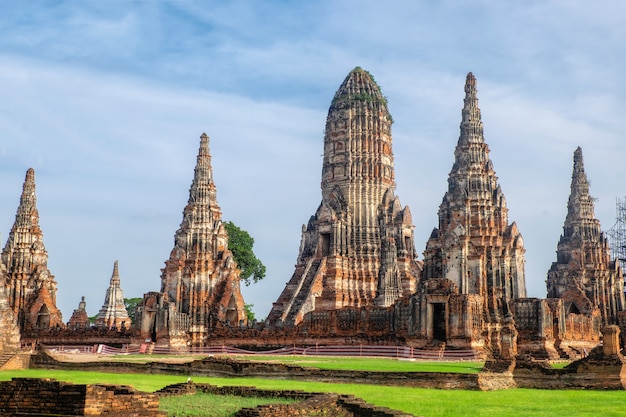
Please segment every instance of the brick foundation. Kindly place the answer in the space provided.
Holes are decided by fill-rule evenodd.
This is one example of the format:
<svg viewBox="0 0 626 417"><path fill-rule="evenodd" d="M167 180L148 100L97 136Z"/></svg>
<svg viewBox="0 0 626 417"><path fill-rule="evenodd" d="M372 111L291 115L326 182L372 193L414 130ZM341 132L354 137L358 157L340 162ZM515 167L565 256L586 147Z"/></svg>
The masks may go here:
<svg viewBox="0 0 626 417"><path fill-rule="evenodd" d="M15 378L10 381L0 382L0 416L30 415L47 416L81 416L134 417L165 417L167 413L159 411L159 400L157 395L135 391L132 387L108 385L78 385L49 379Z"/></svg>

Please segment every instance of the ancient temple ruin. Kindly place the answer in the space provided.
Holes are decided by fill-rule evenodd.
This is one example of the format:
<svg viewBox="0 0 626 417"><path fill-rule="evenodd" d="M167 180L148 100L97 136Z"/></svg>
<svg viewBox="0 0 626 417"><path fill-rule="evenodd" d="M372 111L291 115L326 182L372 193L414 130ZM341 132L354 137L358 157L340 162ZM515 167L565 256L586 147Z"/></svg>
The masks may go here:
<svg viewBox="0 0 626 417"><path fill-rule="evenodd" d="M451 346L489 347L500 351L501 331L511 332L508 308L509 300L526 296L523 239L515 223L509 224L506 200L497 179L483 134L483 125L477 97L476 80L473 74L469 73L466 78L464 103L460 128L460 135L454 154L455 160L448 179L448 189L444 196L438 212L439 224L433 231L428 241L424 254L424 267L421 281L415 299L418 306L416 317L416 333L432 342L446 343Z"/></svg>
<svg viewBox="0 0 626 417"><path fill-rule="evenodd" d="M118 261L116 260L114 264L113 272L110 280L110 284L106 291L105 300L95 320L94 326L110 329L114 328L118 330L127 329L131 326L130 319L124 301L123 291L120 285L120 279L119 274Z"/></svg>
<svg viewBox="0 0 626 417"><path fill-rule="evenodd" d="M301 322L306 314L313 311L332 311L337 309L376 306L386 307L413 293L420 270L415 253L412 219L408 207L403 208L394 192L395 187L391 129L392 119L387 106L387 101L370 73L358 67L349 73L335 94L328 112L325 131L321 187L322 202L303 230L300 249L294 274L269 313L268 321L271 326L294 326Z"/></svg>
<svg viewBox="0 0 626 417"><path fill-rule="evenodd" d="M162 271L160 292L147 293L137 311L137 327L142 337L171 347L204 345L212 329L219 326L239 326L245 323L244 301L240 289L240 271L228 246L228 236L222 221L222 213L217 201L209 148L209 137L205 133L201 136L199 152L189 195L188 203L184 209L182 222L175 234L175 245Z"/></svg>
<svg viewBox="0 0 626 417"><path fill-rule="evenodd" d="M36 205L35 172L31 167L27 171L16 217L1 255L1 259L7 270L3 282L8 303L15 314L21 330L44 329L55 327L64 327L61 313L56 304L57 283L47 266L48 254L43 242L43 234L39 224L39 213Z"/></svg>
<svg viewBox="0 0 626 417"><path fill-rule="evenodd" d="M571 190L567 206L567 213L563 228L563 232L557 246L557 260L551 265L546 283L548 298L559 298L563 300L566 314L581 314L600 317L602 325L617 324L617 313L624 310L624 298L622 273L619 263L610 259L610 250L607 239L602 232L600 221L594 216L594 201L589 192L589 183L584 168L582 149L578 147L574 153L574 164L571 185Z"/></svg>
<svg viewBox="0 0 626 417"><path fill-rule="evenodd" d="M590 194L589 183L584 168L582 150L579 146L574 153L574 164L566 217L562 233L557 246L557 257L547 274L547 300L528 299L516 301L513 306L517 326L520 330L520 345L527 351L545 351L548 356L574 357L583 355L601 340L601 329L607 325L618 324L626 318L624 311L623 275L619 263L610 259L610 250L607 239L602 232L600 224L594 213L594 201Z"/></svg>

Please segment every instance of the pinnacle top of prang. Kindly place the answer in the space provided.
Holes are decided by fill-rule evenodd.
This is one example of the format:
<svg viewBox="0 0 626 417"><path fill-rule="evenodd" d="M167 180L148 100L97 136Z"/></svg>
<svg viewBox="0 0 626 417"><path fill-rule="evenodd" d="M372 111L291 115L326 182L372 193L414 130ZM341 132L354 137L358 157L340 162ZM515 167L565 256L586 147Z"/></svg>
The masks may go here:
<svg viewBox="0 0 626 417"><path fill-rule="evenodd" d="M476 79L472 72L468 72L466 79L465 87L466 97L468 96L476 98Z"/></svg>
<svg viewBox="0 0 626 417"><path fill-rule="evenodd" d="M209 145L209 136L205 133L203 133L200 138L200 142L196 165L194 171L194 178L191 185L189 203L208 204L216 204L215 199L215 186L213 180L213 175L211 163L211 157Z"/></svg>
<svg viewBox="0 0 626 417"><path fill-rule="evenodd" d="M203 133L200 138L201 139L200 143L199 156L206 156L210 157L209 144L210 140L209 136L205 133Z"/></svg>
<svg viewBox="0 0 626 417"><path fill-rule="evenodd" d="M350 102L365 102L382 104L387 107L387 100L383 95L379 86L369 72L359 67L355 67L346 77L336 93L331 104L331 108L341 103Z"/></svg>
<svg viewBox="0 0 626 417"><path fill-rule="evenodd" d="M20 206L30 203L33 204L36 202L36 196L35 191L36 187L35 182L35 172L33 168L29 168L26 173L25 180L23 185L23 189L20 200Z"/></svg>
<svg viewBox="0 0 626 417"><path fill-rule="evenodd" d="M25 179L19 205L17 209L15 221L12 228L9 236L9 240L17 239L17 241L22 241L21 240L11 235L19 233L31 233L36 236L40 237L41 233L39 226L39 216L36 204L37 200L36 196L35 173L33 168L29 168L26 173Z"/></svg>
<svg viewBox="0 0 626 417"><path fill-rule="evenodd" d="M114 263L113 273L111 278L110 283L112 287L115 286L119 287L120 285L120 281L118 265L117 259Z"/></svg>
<svg viewBox="0 0 626 417"><path fill-rule="evenodd" d="M466 94L463 101L462 116L460 126L460 135L455 153L458 156L465 153L464 149L471 144L477 144L482 147L485 143L483 132L483 126L480 109L478 106L477 89L477 84L476 79L472 72L468 72L464 88Z"/></svg>
<svg viewBox="0 0 626 417"><path fill-rule="evenodd" d="M584 174L584 163L583 158L582 149L579 145L574 153L573 162L574 160L574 166L573 175L579 175Z"/></svg>
<svg viewBox="0 0 626 417"><path fill-rule="evenodd" d="M566 219L566 225L570 225L574 222L582 220L595 221L594 206L594 201L590 194L590 185L585 171L582 150L580 146L574 151L572 177L570 190L570 194L568 202L568 213Z"/></svg>

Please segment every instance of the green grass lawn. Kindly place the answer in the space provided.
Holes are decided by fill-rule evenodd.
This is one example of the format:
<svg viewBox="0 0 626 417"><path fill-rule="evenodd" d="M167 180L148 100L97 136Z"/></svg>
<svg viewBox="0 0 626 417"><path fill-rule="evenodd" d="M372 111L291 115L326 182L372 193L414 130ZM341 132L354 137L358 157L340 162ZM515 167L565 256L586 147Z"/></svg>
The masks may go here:
<svg viewBox="0 0 626 417"><path fill-rule="evenodd" d="M418 360L414 361L385 358L350 357L312 356L290 355L279 356L249 355L232 356L226 355L217 357L228 358L245 361L258 361L272 363L282 363L322 369L339 370L377 371L396 372L441 372L464 373L477 373L483 368L483 362L459 361L446 361L434 362ZM161 360L171 359L172 355L118 355L106 360L118 362L129 362L136 363L157 362ZM190 355L181 357L189 361L200 359L207 356Z"/></svg>
<svg viewBox="0 0 626 417"><path fill-rule="evenodd" d="M161 398L160 403L160 409L167 411L169 416L182 417L200 416L221 417L229 417L242 408L251 408L263 404L293 403L294 400L259 398L253 397L253 398L233 396L225 396L201 393L198 393L193 395L175 396Z"/></svg>
<svg viewBox="0 0 626 417"><path fill-rule="evenodd" d="M394 372L441 372L464 373L477 373L483 368L483 362L457 361L444 361L436 362L416 360L415 361L386 358L346 357L316 356L268 356L247 355L243 356L231 356L231 358L240 360L270 362L290 364L306 367L315 367L320 369L339 370L377 371Z"/></svg>
<svg viewBox="0 0 626 417"><path fill-rule="evenodd" d="M244 385L267 389L298 389L313 392L333 392L354 395L370 403L426 417L542 417L565 416L590 417L600 416L607 417L626 416L626 391L543 390L516 389L490 392L455 390L442 390L368 385L336 384L251 378L215 378L193 377L194 381L219 385ZM0 372L0 380L7 380L13 377L48 377L76 383L105 383L131 385L140 390L147 391L154 391L166 385L187 381L185 376L121 374L72 371L33 370L5 371ZM196 397L198 404L203 397ZM166 399L162 406L168 407Z"/></svg>

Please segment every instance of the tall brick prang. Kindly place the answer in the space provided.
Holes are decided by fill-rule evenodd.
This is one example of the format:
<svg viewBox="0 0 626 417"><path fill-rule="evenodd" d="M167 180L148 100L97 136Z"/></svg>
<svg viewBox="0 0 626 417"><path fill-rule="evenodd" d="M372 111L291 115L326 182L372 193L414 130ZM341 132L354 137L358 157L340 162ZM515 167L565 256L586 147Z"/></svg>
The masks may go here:
<svg viewBox="0 0 626 417"><path fill-rule="evenodd" d="M22 330L39 329L46 329L57 326L64 327L61 313L56 304L57 283L47 266L48 254L43 241L43 234L39 224L39 215L36 203L35 172L31 167L27 172L15 220L2 253L1 258L7 269L5 280L6 295L9 303L15 314Z"/></svg>
<svg viewBox="0 0 626 417"><path fill-rule="evenodd" d="M392 119L387 106L387 101L370 73L358 67L349 73L335 94L328 112L325 132L321 187L322 202L303 230L301 245L294 274L270 312L268 319L271 325L296 326L306 313L316 310L332 310L347 307L390 306L402 297L408 297L414 290L421 269L415 252L412 219L408 207L403 208L394 193L395 185L391 129Z"/></svg>
<svg viewBox="0 0 626 417"><path fill-rule="evenodd" d="M209 137L203 133L187 204L184 209L182 222L175 234L175 245L162 271L160 292L144 294L144 301L138 312L138 327L143 336L158 340L165 339L170 346L204 345L212 328L219 326L238 326L245 323L246 317L240 287L240 271L228 246L228 236L222 221L222 213L217 201L209 148Z"/></svg>
<svg viewBox="0 0 626 417"><path fill-rule="evenodd" d="M603 325L618 323L617 313L624 310L625 304L623 288L623 277L619 262L610 259L610 250L607 238L603 234L600 223L594 213L594 201L590 194L590 186L584 167L582 150L579 146L575 151L571 185L563 231L557 246L557 259L550 268L546 282L548 298L562 298L566 314L601 315Z"/></svg>
<svg viewBox="0 0 626 417"><path fill-rule="evenodd" d="M476 346L498 345L501 331L508 315L508 303L513 299L526 296L523 239L515 223L509 224L506 200L498 182L483 134L483 124L477 96L476 79L472 73L468 73L465 84L465 94L459 138L454 153L455 159L448 178L448 187L438 211L439 223L430 236L424 254L424 267L419 297L421 305L419 321L422 333L433 339L449 343L451 338L457 337L460 341L474 339ZM510 327L511 320L506 320L506 326Z"/></svg>

